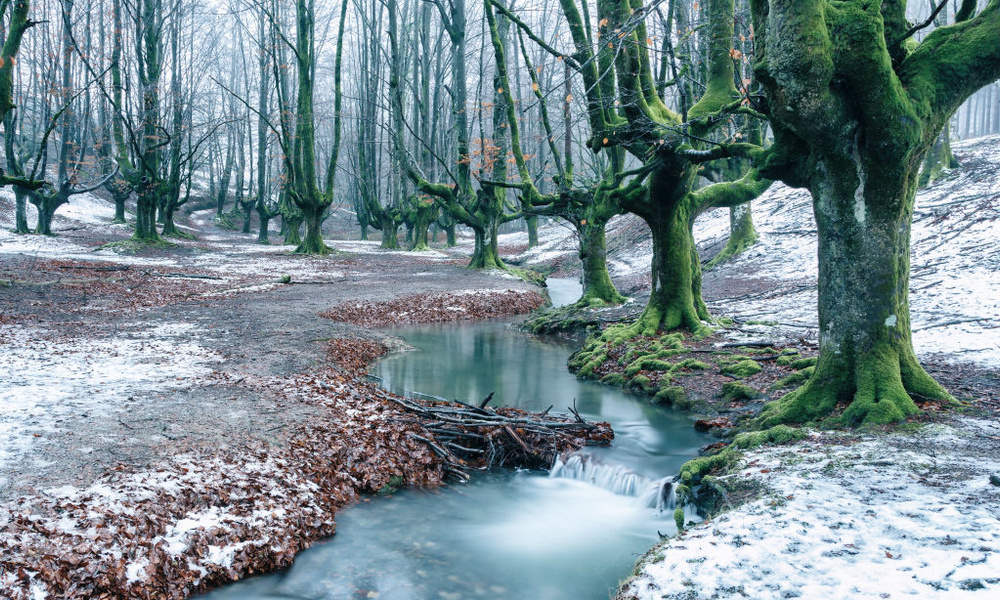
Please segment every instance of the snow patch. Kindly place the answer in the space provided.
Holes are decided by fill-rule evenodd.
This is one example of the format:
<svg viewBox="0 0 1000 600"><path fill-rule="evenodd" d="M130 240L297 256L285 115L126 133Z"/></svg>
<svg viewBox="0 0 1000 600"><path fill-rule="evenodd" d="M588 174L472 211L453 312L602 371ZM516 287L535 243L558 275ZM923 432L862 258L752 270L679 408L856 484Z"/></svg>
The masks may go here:
<svg viewBox="0 0 1000 600"><path fill-rule="evenodd" d="M949 426L929 427L912 437L868 438L854 444L823 443L838 434L825 433L793 446L762 449L746 454L746 465L736 476L768 487L764 497L689 530L659 547L663 560L645 565L627 590L640 600L687 597L814 598L867 598L909 596L936 599L989 597L1000 589L1000 516L994 510L1000 500L1000 489L988 484L994 465L975 450L986 441L956 434L971 427L997 436L1000 426L996 422L961 418L961 431Z"/></svg>

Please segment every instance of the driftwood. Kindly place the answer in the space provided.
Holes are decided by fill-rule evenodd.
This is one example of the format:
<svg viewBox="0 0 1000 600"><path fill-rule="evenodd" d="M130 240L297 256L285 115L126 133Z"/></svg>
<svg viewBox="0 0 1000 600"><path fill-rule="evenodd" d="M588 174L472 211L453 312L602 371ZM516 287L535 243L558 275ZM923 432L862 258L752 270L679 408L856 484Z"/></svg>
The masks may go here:
<svg viewBox="0 0 1000 600"><path fill-rule="evenodd" d="M393 395L385 395L388 399L416 417L412 422L420 425L425 433L409 432L410 437L425 444L447 463L446 470L462 479L467 479L470 471L499 466L531 468L548 468L562 452L583 446L608 444L614 436L608 423L586 421L574 407L567 407L572 415L550 415L551 406L542 413L534 413L508 407L492 408L486 406L493 397L492 393L477 406L457 401L453 402L438 400L422 402Z"/></svg>

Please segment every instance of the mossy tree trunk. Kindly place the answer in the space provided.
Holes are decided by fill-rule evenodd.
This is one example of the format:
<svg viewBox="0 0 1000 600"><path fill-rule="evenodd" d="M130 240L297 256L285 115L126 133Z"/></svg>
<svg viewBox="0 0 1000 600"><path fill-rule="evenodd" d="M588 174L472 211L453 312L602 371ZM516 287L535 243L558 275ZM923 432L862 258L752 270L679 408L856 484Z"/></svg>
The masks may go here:
<svg viewBox="0 0 1000 600"><path fill-rule="evenodd" d="M839 404L847 404L840 421L850 424L895 422L918 410L913 400L948 400L951 396L920 367L913 350L908 306L910 231L919 167L950 116L971 93L1000 77L1000 1L991 0L980 14L972 18L975 2L965 2L957 24L936 29L915 46L907 37L912 31L905 19L905 2L847 3L807 0L793 3L753 0L756 40L755 69L767 95L776 142L767 160L768 175L811 190L819 237L819 297L820 353L815 373L804 386L768 408L763 418L769 423L814 421L825 416Z"/></svg>
<svg viewBox="0 0 1000 600"><path fill-rule="evenodd" d="M690 204L686 202L686 191L694 179L695 169L683 161L675 161L672 168L665 164L651 176L648 196L641 205L627 206L647 223L652 234L653 252L651 268L651 296L637 324L642 335L655 335L657 331L681 328L697 331L703 328L694 293L695 272L697 257L690 224L693 220Z"/></svg>
<svg viewBox="0 0 1000 600"><path fill-rule="evenodd" d="M908 302L910 223L917 169L898 166L904 178L870 178L860 184L857 164L849 157L839 165L824 160L825 172L814 180L814 206L819 234L819 298L820 356L813 376L804 387L788 395L769 421L813 421L831 412L838 403L851 403L842 418L847 423L898 421L918 411L913 399L947 399L947 393L925 373L916 360L911 340ZM864 200L858 195L859 185L864 187Z"/></svg>
<svg viewBox="0 0 1000 600"><path fill-rule="evenodd" d="M384 210L381 215L380 228L382 234L380 248L394 250L400 248L398 237L398 230L400 223L393 211L388 210Z"/></svg>
<svg viewBox="0 0 1000 600"><path fill-rule="evenodd" d="M457 245L456 230L456 223L450 219L443 227L446 235L446 245L449 249Z"/></svg>
<svg viewBox="0 0 1000 600"><path fill-rule="evenodd" d="M142 107L141 124L141 137L139 141L136 222L133 239L143 242L154 242L160 239L157 229L157 213L160 183L160 146L162 134L159 118L160 105L159 96L159 85L162 63L160 34L162 30L160 24L162 4L156 0L142 0L136 9L137 15L136 48L141 54L137 62L137 73L139 81Z"/></svg>
<svg viewBox="0 0 1000 600"><path fill-rule="evenodd" d="M31 231L28 225L27 216L27 211L28 197L29 193L19 186L14 186L15 200L15 227L13 232L19 234L27 234Z"/></svg>
<svg viewBox="0 0 1000 600"><path fill-rule="evenodd" d="M925 187L940 177L944 170L958 168L960 164L952 153L950 142L950 126L946 125L934 144L928 152L919 176L918 184L920 188Z"/></svg>
<svg viewBox="0 0 1000 600"><path fill-rule="evenodd" d="M525 217L525 222L528 235L528 247L531 248L537 247L539 243L538 232L538 215L530 215Z"/></svg>
<svg viewBox="0 0 1000 600"><path fill-rule="evenodd" d="M112 197L115 207L115 212L112 223L118 224L122 224L126 223L126 204L132 193L132 185L124 178L119 177L112 180L107 186L111 191Z"/></svg>
<svg viewBox="0 0 1000 600"><path fill-rule="evenodd" d="M621 295L615 287L610 277L607 266L607 255L605 235L606 225L606 220L595 219L576 224L577 233L580 240L579 255L582 265L582 295L579 302L586 304L618 304L625 301L625 297Z"/></svg>
<svg viewBox="0 0 1000 600"><path fill-rule="evenodd" d="M421 251L430 249L429 240L429 230L437 215L438 210L432 198L422 195L416 195L411 198L411 214L413 222L413 239L410 248L411 251Z"/></svg>

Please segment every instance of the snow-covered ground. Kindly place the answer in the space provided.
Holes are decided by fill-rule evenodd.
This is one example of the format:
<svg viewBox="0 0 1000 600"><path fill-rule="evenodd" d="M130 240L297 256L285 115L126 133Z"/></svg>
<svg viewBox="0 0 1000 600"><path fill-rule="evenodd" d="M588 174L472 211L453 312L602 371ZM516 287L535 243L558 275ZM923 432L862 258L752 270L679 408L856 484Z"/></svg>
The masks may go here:
<svg viewBox="0 0 1000 600"><path fill-rule="evenodd" d="M731 476L753 481L769 490L761 498L693 528L657 547L656 556L628 586L622 597L643 600L703 598L773 598L840 599L917 597L925 599L995 598L1000 589L1000 488L989 480L999 472L997 444L1000 425L994 421L962 417L953 425L929 425L916 434L866 437L857 442L840 433L815 433L810 440L793 445L747 452L742 468Z"/></svg>
<svg viewBox="0 0 1000 600"><path fill-rule="evenodd" d="M993 368L1000 367L1000 241L996 233L1000 227L1000 135L955 143L954 150L964 166L917 194L913 226L910 305L915 349L921 355L949 354L956 360ZM753 204L754 220L760 239L749 251L707 273L705 278L737 279L750 284L757 280L766 289L762 292L708 300L711 312L742 322L740 335L769 338L796 337L817 328L816 295L817 252L816 233L809 192L776 183ZM645 278L647 288L651 249L649 235L636 235L645 227L634 217L617 217L608 226L609 270L618 281ZM543 244L516 257L526 265L563 261L577 269L577 242L571 228L555 225L543 229ZM697 219L694 234L704 257L707 249L720 250L729 234L729 209L715 209ZM504 244L517 244L525 233L502 237ZM747 321L766 321L769 325L747 325Z"/></svg>
<svg viewBox="0 0 1000 600"><path fill-rule="evenodd" d="M35 446L49 444L50 434L75 430L84 422L113 415L125 415L132 409L124 399L156 389L194 385L199 377L209 374L221 358L217 353L201 346L191 324L178 323L157 326L138 334L121 335L104 339L86 339L48 335L44 332L0 323L0 361L3 365L3 384L0 388L0 491L8 487L8 476L15 464L32 453ZM89 450L84 447L76 450L85 453Z"/></svg>

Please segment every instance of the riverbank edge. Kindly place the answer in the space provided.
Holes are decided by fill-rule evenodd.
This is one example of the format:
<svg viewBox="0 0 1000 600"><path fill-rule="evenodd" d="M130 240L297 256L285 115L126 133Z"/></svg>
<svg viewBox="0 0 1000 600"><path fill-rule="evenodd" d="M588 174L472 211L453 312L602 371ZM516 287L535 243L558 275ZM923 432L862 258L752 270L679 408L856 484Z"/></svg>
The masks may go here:
<svg viewBox="0 0 1000 600"><path fill-rule="evenodd" d="M909 423L889 431L807 430L803 439L744 450L710 478L724 496L720 511L651 547L637 562L631 575L621 582L614 600L675 600L699 598L882 597L902 591L894 578L905 580L925 597L955 598L955 594L1000 588L1000 528L1000 518L983 508L1000 502L999 426L994 415L950 413L925 423ZM853 565L882 564L888 571L861 582L842 578ZM949 520L933 521L934 513L948 510ZM837 534L842 528L864 534ZM844 506L844 497L860 501ZM789 534L798 525L800 534Z"/></svg>
<svg viewBox="0 0 1000 600"><path fill-rule="evenodd" d="M166 456L154 468L145 470L123 465L86 487L49 489L0 505L0 586L11 600L50 598L140 598L182 600L246 577L277 571L289 566L298 552L335 533L334 515L341 509L377 492L389 493L401 487L434 488L445 478L444 464L428 445L399 436L383 446L394 454L392 461L379 456L374 469L363 472L365 465L326 460L345 451L344 433L328 426L367 413L372 406L354 406L388 394L364 379L363 370L394 346L384 334L359 332L360 338L379 348L328 358L339 365L315 373L232 382L262 393L277 393L299 402L313 403L324 418L302 424L286 450L253 443L229 451L201 447L197 452ZM459 290L450 296L463 296L467 309L481 299L485 308L457 313L455 320L467 320L470 313L497 317L496 295L508 311L525 309L510 298L511 290ZM243 503L255 493L268 501L249 510L218 505L220 500ZM352 424L358 432L372 424L367 419ZM160 506L174 507L173 515L157 514ZM218 372L212 376L223 382L233 378ZM306 464L327 461L324 467L306 468ZM310 471L324 471L319 483ZM414 470L407 478L402 472L406 466ZM145 555L134 551L144 546Z"/></svg>

